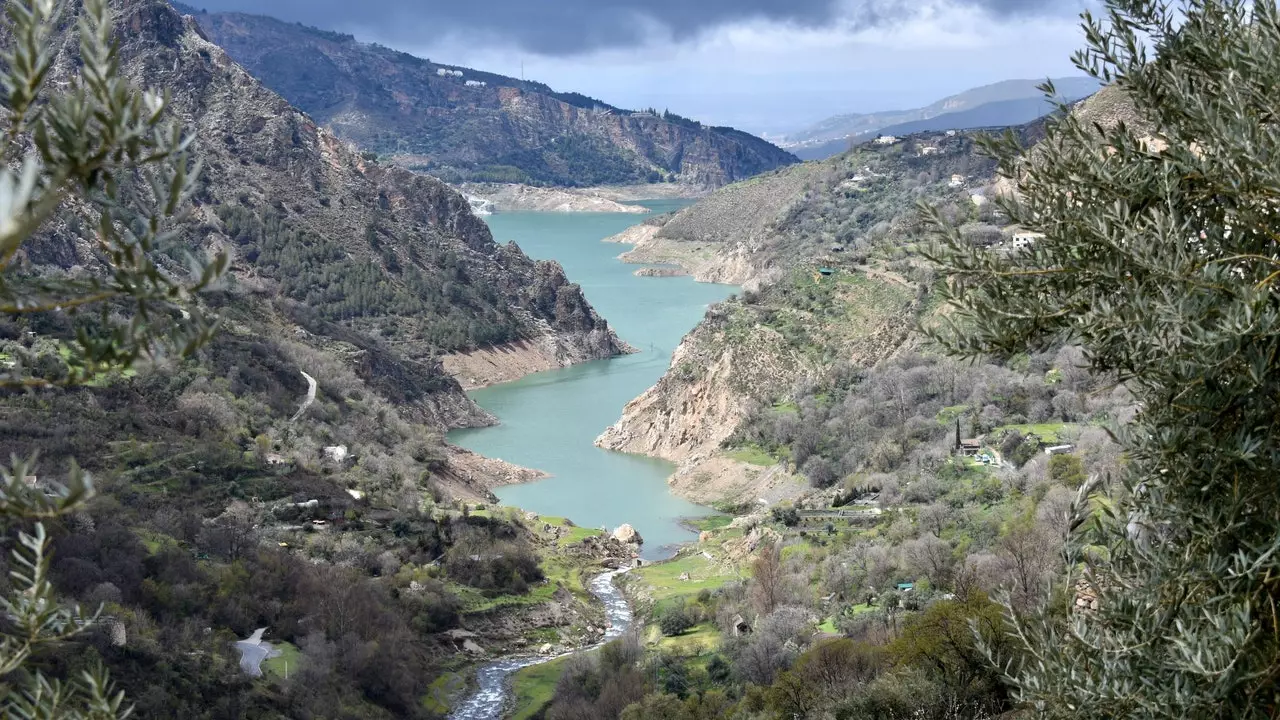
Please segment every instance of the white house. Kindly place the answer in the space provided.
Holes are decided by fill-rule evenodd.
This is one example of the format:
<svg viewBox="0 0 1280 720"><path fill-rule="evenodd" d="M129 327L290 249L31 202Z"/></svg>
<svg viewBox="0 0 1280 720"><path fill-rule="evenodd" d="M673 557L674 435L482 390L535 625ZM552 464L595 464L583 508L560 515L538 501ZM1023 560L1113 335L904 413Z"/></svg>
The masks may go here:
<svg viewBox="0 0 1280 720"><path fill-rule="evenodd" d="M875 143L883 145L891 145L897 142L897 138L893 136L887 135L882 135L875 138Z"/></svg>
<svg viewBox="0 0 1280 720"><path fill-rule="evenodd" d="M468 87L483 87L487 86L487 82L484 81L468 80L464 83Z"/></svg>
<svg viewBox="0 0 1280 720"><path fill-rule="evenodd" d="M1045 237L1043 233L1022 229L1018 229L1011 232L1010 246L1014 248L1024 248Z"/></svg>
<svg viewBox="0 0 1280 720"><path fill-rule="evenodd" d="M935 146L925 146L920 148L919 153L922 156L936 155L939 151L939 148Z"/></svg>
<svg viewBox="0 0 1280 720"><path fill-rule="evenodd" d="M957 134L957 130L947 130L945 134L949 137L953 137Z"/></svg>
<svg viewBox="0 0 1280 720"><path fill-rule="evenodd" d="M953 188L960 187L964 185L965 179L962 175L954 174L950 177L949 186Z"/></svg>

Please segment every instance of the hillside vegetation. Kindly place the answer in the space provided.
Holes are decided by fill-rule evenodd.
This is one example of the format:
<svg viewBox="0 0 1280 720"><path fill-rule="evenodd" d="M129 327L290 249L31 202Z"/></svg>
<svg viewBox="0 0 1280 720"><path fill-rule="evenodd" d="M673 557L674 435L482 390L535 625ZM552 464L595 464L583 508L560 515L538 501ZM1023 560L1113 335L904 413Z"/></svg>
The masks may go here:
<svg viewBox="0 0 1280 720"><path fill-rule="evenodd" d="M0 359L6 369L54 386L0 393L0 430L6 453L39 459L3 478L7 491L54 497L77 465L91 474L99 495L78 511L47 524L53 546L52 575L61 598L104 609L111 625L52 648L34 660L48 676L73 679L103 663L142 717L232 718L329 716L432 717L467 684L451 682L479 655L531 644L565 646L594 642L601 615L582 586L582 575L630 557L626 549L516 511L472 512L494 486L530 474L444 445L446 429L491 422L442 368L441 355L516 341L552 345L566 357L608 357L623 346L555 263L530 261L515 245L498 246L463 197L436 179L385 166L357 153L262 85L162 0L112 1L121 75L170 96L168 114L193 136L204 171L193 190L188 220L163 231L151 254L162 272L183 278L188 256L221 251L230 264L222 284L200 295L192 307L221 319L217 334L193 356L139 357L128 370L65 389L74 361L60 341L103 336L105 323L165 323L124 303L106 304L104 315L70 310L18 313L0 319ZM124 261L102 251L96 206L68 199L4 270L21 288L51 280L88 284ZM74 2L50 34L49 93L61 92L83 65ZM233 642L259 629L288 652L257 679L242 672ZM116 189L125 205L143 204L151 191L141 174ZM8 19L0 27L0 45L15 45ZM5 554L4 577L19 566ZM9 541L26 526L5 525Z"/></svg>

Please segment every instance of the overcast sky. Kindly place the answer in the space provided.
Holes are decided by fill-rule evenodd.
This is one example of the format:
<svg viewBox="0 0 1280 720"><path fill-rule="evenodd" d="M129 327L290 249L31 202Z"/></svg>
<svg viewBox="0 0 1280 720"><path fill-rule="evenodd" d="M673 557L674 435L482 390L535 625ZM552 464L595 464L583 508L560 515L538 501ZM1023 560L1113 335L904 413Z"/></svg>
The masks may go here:
<svg viewBox="0 0 1280 720"><path fill-rule="evenodd" d="M792 131L834 114L917 107L968 88L1005 79L1076 75L1068 56L1082 44L1077 15L1089 0L453 0L188 0L199 8L263 13L339 31L435 60L514 76L525 75L558 89L581 92L620 106L665 108L709 123L732 125L758 134Z"/></svg>

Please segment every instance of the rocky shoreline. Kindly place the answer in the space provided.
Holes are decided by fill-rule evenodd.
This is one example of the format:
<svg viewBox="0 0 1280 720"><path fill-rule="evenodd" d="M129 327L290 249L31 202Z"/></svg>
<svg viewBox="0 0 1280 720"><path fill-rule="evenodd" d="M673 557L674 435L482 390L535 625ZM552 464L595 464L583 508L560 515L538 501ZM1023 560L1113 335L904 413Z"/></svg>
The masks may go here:
<svg viewBox="0 0 1280 720"><path fill-rule="evenodd" d="M549 188L515 184L481 183L460 184L458 188L474 205L480 205L488 211L497 213L530 211L543 212L592 212L642 214L648 212L644 207L633 204L629 205L600 195L589 189Z"/></svg>

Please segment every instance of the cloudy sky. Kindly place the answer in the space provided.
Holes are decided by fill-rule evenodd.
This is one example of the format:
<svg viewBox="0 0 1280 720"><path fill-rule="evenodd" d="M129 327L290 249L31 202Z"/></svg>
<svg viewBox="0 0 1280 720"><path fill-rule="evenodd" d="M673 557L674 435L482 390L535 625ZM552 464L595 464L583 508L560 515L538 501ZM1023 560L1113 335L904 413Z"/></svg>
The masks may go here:
<svg viewBox="0 0 1280 720"><path fill-rule="evenodd" d="M199 8L263 13L339 31L435 60L511 75L543 81L557 89L581 92L620 106L665 108L706 122L733 125L759 134L792 131L834 114L917 107L968 88L1005 79L1075 75L1068 56L1081 44L1077 15L1089 0L450 0L188 0Z"/></svg>

